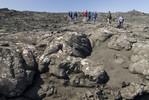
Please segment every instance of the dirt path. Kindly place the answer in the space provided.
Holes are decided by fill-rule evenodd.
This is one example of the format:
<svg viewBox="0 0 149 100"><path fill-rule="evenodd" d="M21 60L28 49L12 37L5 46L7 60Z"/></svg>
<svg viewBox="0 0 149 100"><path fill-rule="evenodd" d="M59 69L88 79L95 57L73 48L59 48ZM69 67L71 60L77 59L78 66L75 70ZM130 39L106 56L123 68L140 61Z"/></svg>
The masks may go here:
<svg viewBox="0 0 149 100"><path fill-rule="evenodd" d="M110 79L107 84L111 87L117 87L121 86L122 82L129 83L134 82L138 83L139 82L140 84L141 79L138 75L134 74L131 74L128 69L124 69L123 66L129 66L130 62L129 64L129 58L131 51L118 51L110 49L107 46L107 42L109 41L99 44L101 45L96 45L94 48L92 53L90 57L88 57L89 59L94 61L100 64L103 64L105 67L106 71L110 77ZM123 63L118 63L118 61L121 62L121 59ZM117 56L117 60L116 58Z"/></svg>

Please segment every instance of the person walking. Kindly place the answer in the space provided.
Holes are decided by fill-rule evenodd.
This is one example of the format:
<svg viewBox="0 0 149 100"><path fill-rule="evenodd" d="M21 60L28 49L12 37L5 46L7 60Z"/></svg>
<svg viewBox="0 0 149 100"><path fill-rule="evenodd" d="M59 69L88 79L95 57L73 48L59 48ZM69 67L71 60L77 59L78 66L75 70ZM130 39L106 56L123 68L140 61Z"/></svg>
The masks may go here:
<svg viewBox="0 0 149 100"><path fill-rule="evenodd" d="M94 12L93 16L94 24L96 23L97 17L97 12Z"/></svg>
<svg viewBox="0 0 149 100"><path fill-rule="evenodd" d="M108 13L107 20L107 24L111 24L112 16L110 10Z"/></svg>
<svg viewBox="0 0 149 100"><path fill-rule="evenodd" d="M76 21L78 16L77 12L74 12L74 20Z"/></svg>
<svg viewBox="0 0 149 100"><path fill-rule="evenodd" d="M91 18L91 12L89 11L87 15L87 22L89 22Z"/></svg>
<svg viewBox="0 0 149 100"><path fill-rule="evenodd" d="M83 22L86 22L87 20L87 13L88 15L87 9L83 14Z"/></svg>
<svg viewBox="0 0 149 100"><path fill-rule="evenodd" d="M69 13L68 11L68 21L72 21L73 19L73 14L71 10Z"/></svg>
<svg viewBox="0 0 149 100"><path fill-rule="evenodd" d="M117 27L118 28L123 28L124 17L122 16L121 15L118 19L118 23L119 23Z"/></svg>

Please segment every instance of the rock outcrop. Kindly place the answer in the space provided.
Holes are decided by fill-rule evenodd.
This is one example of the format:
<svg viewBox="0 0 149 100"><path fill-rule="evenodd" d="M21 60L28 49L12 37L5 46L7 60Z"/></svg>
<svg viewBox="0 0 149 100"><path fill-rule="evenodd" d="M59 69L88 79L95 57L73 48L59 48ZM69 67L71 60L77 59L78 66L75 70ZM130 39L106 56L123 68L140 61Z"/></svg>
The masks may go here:
<svg viewBox="0 0 149 100"><path fill-rule="evenodd" d="M137 41L135 38L128 34L122 33L123 34L113 36L111 39L112 40L108 43L108 47L112 49L119 50L124 50L122 49L126 50L130 50L132 47L132 43L138 42Z"/></svg>
<svg viewBox="0 0 149 100"><path fill-rule="evenodd" d="M22 95L22 94L27 87L32 83L34 74L35 73L35 69L37 69L37 66L35 66L36 61L35 60L34 56L30 50L25 50L24 52L18 51L20 50L15 50L7 48L0 48L0 59L1 57L0 66L1 66L0 69L1 76L0 77L0 94L5 96L6 97L14 97Z"/></svg>
<svg viewBox="0 0 149 100"><path fill-rule="evenodd" d="M69 44L69 45L72 49L72 54L71 55L76 57L80 57L84 58L90 55L91 55L92 49L89 39L88 40L87 35L83 34L79 34L77 35L73 35L71 36L68 44Z"/></svg>
<svg viewBox="0 0 149 100"><path fill-rule="evenodd" d="M133 44L133 49L132 47L133 54L131 55L131 59L132 63L129 67L129 69L132 73L136 73L141 74L145 76L149 76L149 59L148 61L149 57L149 54L148 56L149 52L149 43L147 42L141 42Z"/></svg>
<svg viewBox="0 0 149 100"><path fill-rule="evenodd" d="M131 84L131 85L124 88L120 91L121 94L124 99L128 99L129 100L133 99L137 96L142 94L144 91L144 86L138 84L132 83Z"/></svg>

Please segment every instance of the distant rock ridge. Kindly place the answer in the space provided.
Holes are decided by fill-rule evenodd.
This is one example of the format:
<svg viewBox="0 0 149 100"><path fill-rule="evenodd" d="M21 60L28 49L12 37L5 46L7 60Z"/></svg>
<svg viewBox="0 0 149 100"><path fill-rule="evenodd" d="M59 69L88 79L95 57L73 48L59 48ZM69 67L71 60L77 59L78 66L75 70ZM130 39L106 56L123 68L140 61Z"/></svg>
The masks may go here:
<svg viewBox="0 0 149 100"><path fill-rule="evenodd" d="M126 12L129 14L134 15L145 15L145 13L140 11L138 11L134 9L134 10Z"/></svg>

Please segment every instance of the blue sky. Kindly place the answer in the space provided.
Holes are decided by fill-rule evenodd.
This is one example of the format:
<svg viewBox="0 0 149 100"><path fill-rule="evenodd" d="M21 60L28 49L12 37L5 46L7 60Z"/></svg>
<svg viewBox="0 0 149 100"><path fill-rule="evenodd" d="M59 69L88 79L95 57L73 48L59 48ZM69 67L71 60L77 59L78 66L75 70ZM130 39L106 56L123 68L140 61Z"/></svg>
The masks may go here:
<svg viewBox="0 0 149 100"><path fill-rule="evenodd" d="M87 10L89 11L106 12L110 11L115 12L124 12L129 11L135 9L144 12L149 13L149 0L0 0L0 8L6 8L23 11L26 10L34 11L38 11L43 12L41 11L50 12L59 12L76 11L83 11Z"/></svg>

